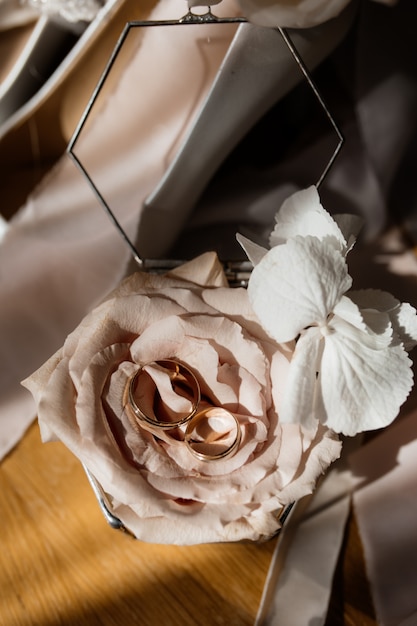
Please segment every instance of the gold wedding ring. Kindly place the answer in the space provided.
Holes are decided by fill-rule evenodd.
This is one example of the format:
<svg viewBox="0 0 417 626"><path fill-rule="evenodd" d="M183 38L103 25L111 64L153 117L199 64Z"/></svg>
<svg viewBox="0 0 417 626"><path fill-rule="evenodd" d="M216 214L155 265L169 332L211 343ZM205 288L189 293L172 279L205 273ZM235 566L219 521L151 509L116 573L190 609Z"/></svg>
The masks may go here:
<svg viewBox="0 0 417 626"><path fill-rule="evenodd" d="M209 407L197 413L187 425L184 440L192 454L200 460L205 461L210 461L219 460L234 454L240 445L241 439L241 430L239 422L234 414L227 410L221 407ZM211 425L214 420L223 424L221 430L218 430ZM231 424L231 428L224 428L224 421L229 421ZM199 435L199 429L202 431Z"/></svg>
<svg viewBox="0 0 417 626"><path fill-rule="evenodd" d="M197 411L201 396L199 383L191 370L180 362L172 359L165 359L147 363L141 366L129 381L128 398L129 403L137 419L155 428L164 430L173 429L190 421ZM175 418L171 414L170 419L164 419L154 414L155 405L147 407L144 406L146 393L141 397L138 392L140 385L140 378L146 376L155 386L156 391L158 389L145 368L149 366L155 367L169 376L172 388L176 394L190 401L191 405L191 410ZM154 412L153 416L148 413Z"/></svg>
<svg viewBox="0 0 417 626"><path fill-rule="evenodd" d="M232 455L236 452L241 442L241 430L239 422L235 415L222 407L210 406L199 410L201 399L201 390L197 379L189 368L175 359L163 359L142 364L128 382L128 402L135 417L128 416L135 429L141 426L147 428L157 436L160 430L173 430L186 424L183 443L187 445L189 451L198 459L202 461L213 461L223 459ZM190 402L191 409L185 413L177 414L164 404L156 383L146 368L153 368L168 376L172 392Z"/></svg>

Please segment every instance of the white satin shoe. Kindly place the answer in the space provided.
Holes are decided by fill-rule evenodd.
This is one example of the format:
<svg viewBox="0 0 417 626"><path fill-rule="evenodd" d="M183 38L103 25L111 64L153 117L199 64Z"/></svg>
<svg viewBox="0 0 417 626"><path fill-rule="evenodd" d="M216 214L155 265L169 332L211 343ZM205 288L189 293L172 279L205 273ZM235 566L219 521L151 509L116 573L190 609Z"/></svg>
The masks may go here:
<svg viewBox="0 0 417 626"><path fill-rule="evenodd" d="M143 170L147 167L140 154L149 147L139 145L149 133L150 126L154 123L154 135L158 136L163 128L170 132L172 126L189 125L191 118L191 110L184 108L189 100L197 102L203 91L202 105L192 107L197 113L180 141L176 130L164 149L160 143L158 161L167 163L150 191L139 203L140 219L136 242L128 241L136 260L161 258L167 255L208 182L228 154L266 112L305 77L298 66L301 57L311 71L330 54L343 38L351 26L355 12L354 3L336 18L315 28L291 32L292 41L300 57L292 58L284 31L241 23L225 50L223 61L213 76L207 69L209 62L203 63L201 78L190 70L189 84L181 83L180 93L175 93L176 77L184 73L181 60L188 57L190 65L196 66L195 58L205 54L200 42L221 40L221 25L210 12L200 17L190 13L181 20L181 41L190 40L189 50L185 49L176 66L169 62L165 71L162 59L158 62L158 49L148 63L152 63L152 76L141 81L144 103L150 102L147 110L141 103L131 105L143 119L142 130L137 123L136 147L129 147L131 154L130 162ZM69 146L70 153L88 178L98 197L117 224L118 202L112 200L114 184L100 174L99 168L85 158L79 145L93 109L102 98L102 91L110 77L112 66L108 74L104 74L77 132ZM124 45L126 58L146 53L151 36L146 32L147 42L134 54L128 47L128 36L114 53L112 62L117 63ZM151 90L158 90L167 75L172 86L172 94L165 84L161 92L170 113L167 118L163 110L158 117L159 103ZM169 43L167 28L164 24L160 47L168 56L180 43ZM188 92L187 100L177 116L173 110L184 91ZM200 36L193 34L193 29L205 27ZM196 83L200 84L200 94L194 93ZM191 29L185 38L183 28ZM216 6L216 12L227 3ZM173 144L175 148L174 158L168 155L173 152ZM207 56L213 52L208 46ZM141 63L136 58L130 63ZM185 115L183 123L177 120ZM145 175L148 182L153 178Z"/></svg>
<svg viewBox="0 0 417 626"><path fill-rule="evenodd" d="M204 56L201 42L213 42L222 40L222 25L210 13L197 17L191 13L183 17L181 28L176 28L179 40L170 42L167 25L161 28L161 40L149 61L152 65L151 75L138 71L136 80L143 89L129 106L135 110L139 121L132 128L132 146L126 145L124 160L127 170L138 168L138 189L150 191L141 199L135 193L140 219L135 244L128 240L136 260L161 258L167 255L208 182L220 165L237 144L266 112L304 78L283 37L285 33L244 23L240 24L225 46L220 67L213 73L208 70L209 62L203 60L202 74L194 74L199 55ZM115 198L114 188L117 183L101 173L99 168L80 148L85 130L90 124L90 116L105 92L104 100L112 97L105 88L123 50L125 57L132 58L135 53L127 45L134 36L132 31L115 51L109 73L105 73L81 122L81 128L70 143L69 151L89 179L99 199L114 219L120 211L121 197ZM354 9L349 7L339 17L313 29L293 31L291 36L300 56L311 70L327 57L344 37L353 20ZM156 145L162 129L169 138L159 144L157 157L151 148L147 160L141 153L141 141L148 150L147 138L153 128L155 138L149 145ZM189 59L190 76L175 93L175 84L184 73L183 59ZM169 53L188 40L189 44L174 64ZM152 36L147 32L138 56L144 55ZM180 108L178 104L186 90L190 96ZM234 5L226 2L216 7L216 13L227 5ZM149 168L148 159L155 159L154 167ZM203 28L199 36L192 31L196 28ZM214 56L215 50L208 48L208 56ZM166 86L172 84L172 93ZM118 170L123 174L119 161ZM154 176L160 171L159 180ZM164 51L167 59L161 58Z"/></svg>
<svg viewBox="0 0 417 626"><path fill-rule="evenodd" d="M0 88L0 119L0 166L3 174L0 180L1 212L7 220L23 205L28 196L55 162L62 156L93 89L126 22L130 19L144 18L157 0L107 0L89 24L79 21L73 22L75 28L85 28L81 34L69 34L69 21L63 26L64 19L45 15L27 24L30 41L25 41L25 46ZM47 66L55 46L61 45L63 31L73 40L62 60L41 86L28 99L28 86L27 75L31 73L33 67ZM52 38L45 47L45 38Z"/></svg>
<svg viewBox="0 0 417 626"><path fill-rule="evenodd" d="M237 144L271 107L280 100L305 77L290 53L285 40L276 29L265 28L243 23L239 28L202 107L183 143L158 184L143 204L136 243L136 247L143 258L158 258L166 255L185 224L193 208L215 171ZM355 12L355 7L348 7L339 17L312 29L291 31L291 40L304 64L311 70L320 64L342 40L351 26Z"/></svg>
<svg viewBox="0 0 417 626"><path fill-rule="evenodd" d="M101 6L101 0L82 0L78 3L67 3L55 0L48 0L41 2L37 0L28 0L25 4L14 0L7 0L0 4L0 45L2 53L2 69L0 79L0 127L33 96L56 69L71 49L90 21L94 19Z"/></svg>

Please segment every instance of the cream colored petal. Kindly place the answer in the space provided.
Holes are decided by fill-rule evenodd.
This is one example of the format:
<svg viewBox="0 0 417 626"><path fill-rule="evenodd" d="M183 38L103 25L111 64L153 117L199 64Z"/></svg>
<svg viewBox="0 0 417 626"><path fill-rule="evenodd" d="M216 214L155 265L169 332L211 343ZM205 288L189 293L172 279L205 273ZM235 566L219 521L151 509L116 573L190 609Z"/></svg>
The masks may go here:
<svg viewBox="0 0 417 626"><path fill-rule="evenodd" d="M343 325L345 334L355 333L357 329L363 331L362 340L367 346L376 349L381 349L390 345L393 337L393 330L390 318L387 313L378 311L374 309L360 309L356 303L348 296L343 296L334 308L333 311L335 318L328 323L330 328L336 325Z"/></svg>
<svg viewBox="0 0 417 626"><path fill-rule="evenodd" d="M63 347L63 356L71 356L71 364L70 371L76 386L84 370L94 355L107 346L116 343L131 342L135 336L140 335L153 322L172 316L184 313L184 309L173 301L160 295L152 294L152 297L145 295L131 295L106 301L85 318L75 331L68 336Z"/></svg>
<svg viewBox="0 0 417 626"><path fill-rule="evenodd" d="M321 204L318 192L316 186L310 186L309 188L296 192L284 201L275 218L276 222L275 227L270 236L270 246L272 247L285 243L290 238L297 236L314 236L322 240L327 238L329 243L341 250L345 249L346 243L345 239L337 224L334 220Z"/></svg>
<svg viewBox="0 0 417 626"><path fill-rule="evenodd" d="M408 303L402 303L396 312L395 317L394 328L403 343L406 350L410 350L417 345L417 320L416 309Z"/></svg>
<svg viewBox="0 0 417 626"><path fill-rule="evenodd" d="M222 265L219 260L216 253L212 252L207 252L173 270L166 275L169 277L173 277L207 287L225 287L228 283Z"/></svg>
<svg viewBox="0 0 417 626"><path fill-rule="evenodd" d="M244 236L238 233L235 237L245 252L248 258L254 266L258 264L262 259L267 252L267 249L253 242Z"/></svg>
<svg viewBox="0 0 417 626"><path fill-rule="evenodd" d="M326 336L323 354L321 359L320 382L321 399L325 414L324 423L337 432L352 436L363 431L378 429L386 426L392 422L398 414L400 407L407 397L412 387L413 379L410 360L401 345L376 350L367 346L363 339L363 332L356 330L346 335L341 325L337 331Z"/></svg>
<svg viewBox="0 0 417 626"><path fill-rule="evenodd" d="M20 383L31 392L36 403L39 403L43 392L55 370L59 365L63 358L62 349L60 349L52 356L37 370Z"/></svg>
<svg viewBox="0 0 417 626"><path fill-rule="evenodd" d="M349 297L364 311L380 311L386 313L389 317L395 333L403 344L406 350L411 350L417 343L417 310L408 303L400 303L392 294L379 290L367 289L365 290L353 291L349 293Z"/></svg>
<svg viewBox="0 0 417 626"><path fill-rule="evenodd" d="M335 461L340 455L342 444L337 434L318 423L313 431L308 431L308 437L312 432L316 435L311 438L311 442L305 453L298 472L294 480L288 483L280 493L281 500L285 502L291 502L298 501L304 494L313 492L317 483L317 478L323 474L331 463Z"/></svg>
<svg viewBox="0 0 417 626"><path fill-rule="evenodd" d="M351 286L352 281L348 273L344 257L341 253L314 237L297 237L284 244L272 248L254 269L250 278L248 288L249 297L253 308L261 324L271 337L281 343L295 339L303 329L315 323L325 324L328 316L342 296Z"/></svg>
<svg viewBox="0 0 417 626"><path fill-rule="evenodd" d="M324 339L319 330L316 326L304 332L298 340L294 354L290 364L285 392L280 413L280 422L300 424L307 429L316 429L318 416L316 412L316 394L317 374L320 369L320 362Z"/></svg>
<svg viewBox="0 0 417 626"><path fill-rule="evenodd" d="M182 396L175 391L172 384L172 380L168 372L167 372L155 363L151 363L143 366L143 371L147 372L153 381L158 391L164 405L165 405L175 413L182 414L189 414L193 409L193 403L189 398Z"/></svg>

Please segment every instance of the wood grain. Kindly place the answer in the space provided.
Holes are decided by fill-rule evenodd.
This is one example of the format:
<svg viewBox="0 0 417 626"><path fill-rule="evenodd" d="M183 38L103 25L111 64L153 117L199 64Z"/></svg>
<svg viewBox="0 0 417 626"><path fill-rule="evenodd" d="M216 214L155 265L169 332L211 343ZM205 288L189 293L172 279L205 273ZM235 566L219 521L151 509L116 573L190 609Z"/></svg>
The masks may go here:
<svg viewBox="0 0 417 626"><path fill-rule="evenodd" d="M106 624L174 625L217 624L240 625L253 624L274 545L272 541L263 545L221 544L186 547L164 546L141 543L107 526L80 464L60 443L41 445L37 428L35 424L18 447L0 466L0 502L3 531L0 558L0 585L2 600L0 611L0 623L10 625Z"/></svg>
<svg viewBox="0 0 417 626"><path fill-rule="evenodd" d="M0 510L2 525L2 548L0 552L0 624L7 626L107 625L174 626L253 625L276 539L263 544L221 544L184 547L145 544L109 527L103 517L80 464L61 443L41 444L37 425L35 423L18 446L0 465ZM353 518L349 523L347 535L336 576L327 626L339 624L372 626L376 624L364 574L360 542Z"/></svg>

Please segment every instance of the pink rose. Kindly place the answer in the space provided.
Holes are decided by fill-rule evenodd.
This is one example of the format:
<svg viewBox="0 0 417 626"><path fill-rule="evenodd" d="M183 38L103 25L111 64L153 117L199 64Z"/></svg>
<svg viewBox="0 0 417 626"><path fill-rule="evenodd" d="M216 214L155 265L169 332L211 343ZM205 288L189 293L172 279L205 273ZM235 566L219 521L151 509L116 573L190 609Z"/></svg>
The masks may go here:
<svg viewBox="0 0 417 626"><path fill-rule="evenodd" d="M108 495L115 515L141 540L160 543L189 544L220 541L257 540L268 538L279 529L278 515L282 507L312 491L317 478L340 453L340 442L331 431L320 425L309 431L295 424L280 424L278 415L294 344L277 345L267 336L258 323L249 303L246 290L228 288L220 263L214 253L208 253L164 276L136 273L124 281L119 288L85 318L57 353L24 383L37 400L40 428L44 440L60 439L92 473ZM221 459L201 460L184 444L182 426L173 434L165 430L157 433L133 420L128 395L131 379L143 364L174 358L192 371L201 389L202 405L225 408L239 422L241 437L237 450ZM189 410L190 402L178 396L173 399L172 411ZM155 384L148 381L141 391L155 396ZM145 398L143 406L154 406L153 397ZM163 401L170 404L171 390Z"/></svg>

